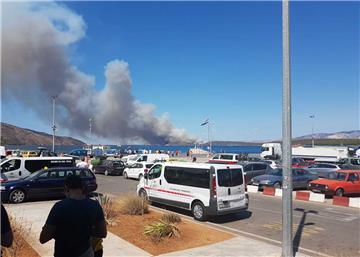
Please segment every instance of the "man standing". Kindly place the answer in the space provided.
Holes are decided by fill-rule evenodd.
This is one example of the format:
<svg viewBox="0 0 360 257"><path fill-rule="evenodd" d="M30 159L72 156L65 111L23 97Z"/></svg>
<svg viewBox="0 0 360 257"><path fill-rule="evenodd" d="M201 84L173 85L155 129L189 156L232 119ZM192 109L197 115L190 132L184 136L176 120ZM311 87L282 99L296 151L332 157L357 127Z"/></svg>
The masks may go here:
<svg viewBox="0 0 360 257"><path fill-rule="evenodd" d="M106 224L102 209L98 202L87 198L80 176L72 175L66 178L65 183L65 193L67 198L56 203L51 210L40 235L40 243L44 244L50 240L55 238L55 257L93 257L93 250L90 244L90 237L105 238L107 234Z"/></svg>
<svg viewBox="0 0 360 257"><path fill-rule="evenodd" d="M85 157L81 157L81 161L78 163L76 165L77 168L89 168L89 164L85 161Z"/></svg>

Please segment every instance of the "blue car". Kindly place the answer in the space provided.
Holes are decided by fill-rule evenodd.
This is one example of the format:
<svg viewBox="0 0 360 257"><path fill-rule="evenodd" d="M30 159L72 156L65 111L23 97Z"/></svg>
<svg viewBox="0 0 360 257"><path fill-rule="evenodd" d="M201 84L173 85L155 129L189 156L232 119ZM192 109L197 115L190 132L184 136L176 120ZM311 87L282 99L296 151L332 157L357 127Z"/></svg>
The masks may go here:
<svg viewBox="0 0 360 257"><path fill-rule="evenodd" d="M2 201L14 203L20 203L26 200L31 199L65 197L64 190L65 178L70 175L75 174L80 176L83 181L87 193L91 193L97 189L96 176L87 168L65 167L63 168L52 168L40 170L21 180L11 181L1 184L1 193Z"/></svg>

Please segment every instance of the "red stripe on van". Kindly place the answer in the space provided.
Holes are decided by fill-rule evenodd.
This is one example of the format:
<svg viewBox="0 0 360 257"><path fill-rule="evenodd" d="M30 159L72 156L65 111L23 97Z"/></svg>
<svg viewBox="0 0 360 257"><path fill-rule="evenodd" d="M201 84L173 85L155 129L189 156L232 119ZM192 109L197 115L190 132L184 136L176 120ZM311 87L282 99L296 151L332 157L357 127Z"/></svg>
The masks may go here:
<svg viewBox="0 0 360 257"><path fill-rule="evenodd" d="M189 197L193 197L193 195L186 194L178 192L165 190L161 189L157 189L148 187L143 187L146 189L153 190L166 193L177 195Z"/></svg>
<svg viewBox="0 0 360 257"><path fill-rule="evenodd" d="M237 161L233 161L219 160L210 160L207 162L217 164L235 164L239 163Z"/></svg>

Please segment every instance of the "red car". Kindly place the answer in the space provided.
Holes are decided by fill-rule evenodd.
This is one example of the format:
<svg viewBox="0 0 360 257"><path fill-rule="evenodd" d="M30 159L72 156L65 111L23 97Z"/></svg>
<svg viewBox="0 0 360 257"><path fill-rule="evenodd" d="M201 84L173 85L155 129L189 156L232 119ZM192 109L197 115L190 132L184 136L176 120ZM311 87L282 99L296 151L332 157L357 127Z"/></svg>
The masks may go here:
<svg viewBox="0 0 360 257"><path fill-rule="evenodd" d="M323 193L327 195L333 195L340 196L354 194L360 194L360 170L339 170L330 178L322 178L309 182L309 189L314 192L319 193Z"/></svg>

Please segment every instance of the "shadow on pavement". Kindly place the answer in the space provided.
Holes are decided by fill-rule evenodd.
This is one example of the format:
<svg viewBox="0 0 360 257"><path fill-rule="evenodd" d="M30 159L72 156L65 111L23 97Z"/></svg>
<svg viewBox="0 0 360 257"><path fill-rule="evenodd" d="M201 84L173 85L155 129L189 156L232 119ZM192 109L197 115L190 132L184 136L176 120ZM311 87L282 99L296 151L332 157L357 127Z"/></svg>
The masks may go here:
<svg viewBox="0 0 360 257"><path fill-rule="evenodd" d="M293 249L294 255L298 252L301 240L302 233L304 228L304 226L308 226L315 225L313 222L305 223L306 217L308 213L314 214L318 214L318 212L316 211L310 210L308 211L304 209L300 208L296 208L293 210L298 211L303 213L299 224L294 237L293 242Z"/></svg>

